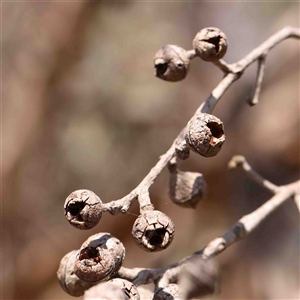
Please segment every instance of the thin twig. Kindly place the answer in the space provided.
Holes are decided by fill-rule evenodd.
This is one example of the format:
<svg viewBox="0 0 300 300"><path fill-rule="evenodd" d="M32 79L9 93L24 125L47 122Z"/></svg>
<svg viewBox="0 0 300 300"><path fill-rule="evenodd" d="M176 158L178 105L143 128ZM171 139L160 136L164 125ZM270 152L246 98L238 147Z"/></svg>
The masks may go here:
<svg viewBox="0 0 300 300"><path fill-rule="evenodd" d="M163 155L160 158L156 165L152 168L148 174L137 187L124 197L118 200L103 204L103 211L107 211L114 215L115 214L120 212L125 213L129 208L133 201L137 199L142 193L147 193L149 188L157 177L168 163L175 155L175 140L172 145L168 151Z"/></svg>
<svg viewBox="0 0 300 300"><path fill-rule="evenodd" d="M284 27L284 28L273 35L264 42L259 46L253 50L241 60L231 65L232 68L235 69L235 72L240 72L244 70L251 64L257 60L258 60L260 56L272 49L275 46L284 40L288 38L300 38L300 29L295 27Z"/></svg>
<svg viewBox="0 0 300 300"><path fill-rule="evenodd" d="M188 49L187 54L190 60L196 57L196 52L193 48L193 50L189 50Z"/></svg>
<svg viewBox="0 0 300 300"><path fill-rule="evenodd" d="M178 277L180 274L182 264L179 264L178 266L171 268L170 268L164 272L164 273L161 277L159 281L158 280L157 288L162 288L166 287L169 283L173 283L177 281Z"/></svg>
<svg viewBox="0 0 300 300"><path fill-rule="evenodd" d="M228 73L221 81L217 86L212 92L211 94L205 102L203 102L197 110L195 114L204 113L212 113L213 110L218 102L225 92L232 84L235 81L241 76L241 73L238 74L234 73Z"/></svg>
<svg viewBox="0 0 300 300"><path fill-rule="evenodd" d="M295 203L300 213L300 193L299 193L295 195L294 198Z"/></svg>
<svg viewBox="0 0 300 300"><path fill-rule="evenodd" d="M249 235L267 216L287 200L292 197L295 193L295 191L291 189L284 189L269 200L253 212L249 214L244 216L228 231L221 237L215 239L208 244L201 252L204 258L214 256L222 252L232 244Z"/></svg>
<svg viewBox="0 0 300 300"><path fill-rule="evenodd" d="M223 60L221 59L212 63L215 65L222 71L226 74L232 72L233 72L233 70L230 64L228 64Z"/></svg>
<svg viewBox="0 0 300 300"><path fill-rule="evenodd" d="M288 38L300 38L300 28L285 27L260 45L239 61L233 64L228 64L222 60L216 63L216 64L222 71L227 73L224 77L212 92L205 102L202 103L195 113L195 114L204 113L211 113L225 92L236 80L240 78L247 67L254 62L260 59L260 57L266 53L279 43ZM116 214L120 212L125 213L127 212L133 202L143 196L154 182L154 181L172 158L176 155L176 142L183 140L182 132L185 130L183 129L174 141L172 145L166 153L161 156L159 160L138 186L127 195L120 199L109 202L104 204L103 211L108 212L112 214ZM187 51L192 59L195 54L194 50Z"/></svg>
<svg viewBox="0 0 300 300"><path fill-rule="evenodd" d="M238 156L233 156L233 157L228 164L229 169L235 169L244 171L249 177L263 187L267 189L272 193L274 194L278 193L284 188L288 188L294 190L295 192L294 200L297 207L300 213L300 181L294 182L294 183L282 186L278 186L272 183L264 178L255 171L252 168L243 156L237 155Z"/></svg>
<svg viewBox="0 0 300 300"><path fill-rule="evenodd" d="M249 98L247 102L250 106L254 106L254 105L258 104L259 100L259 95L261 90L263 78L264 76L266 61L266 54L263 54L258 60L258 67L257 74L254 91L252 98Z"/></svg>
<svg viewBox="0 0 300 300"><path fill-rule="evenodd" d="M229 161L228 166L229 169L235 169L244 171L249 177L263 187L269 190L271 193L276 194L280 189L280 188L264 178L255 171L252 168L246 160L244 156L236 155L238 156L233 156L233 158Z"/></svg>
<svg viewBox="0 0 300 300"><path fill-rule="evenodd" d="M118 271L117 277L123 278L131 281L136 285L148 284L157 280L160 278L159 287L165 286L170 282L175 280L175 277L179 275L181 266L195 256L201 255L205 259L219 254L229 247L229 246L247 236L264 220L282 204L299 192L299 181L282 187L281 190L274 196L250 214L244 216L229 230L222 236L215 239L208 243L208 245L202 249L185 258L179 262L162 268L153 269L141 268L128 269L123 267Z"/></svg>
<svg viewBox="0 0 300 300"><path fill-rule="evenodd" d="M297 181L291 184L284 186L295 190L295 194L294 199L296 206L300 214L300 180Z"/></svg>
<svg viewBox="0 0 300 300"><path fill-rule="evenodd" d="M274 46L288 38L300 38L300 29L292 27L286 27L273 35L259 46L253 50L241 60L237 62L230 65L226 64L228 68L232 71L226 75L213 91L209 97L200 107L200 108L196 111L206 113L204 112L211 113L217 103L226 91L231 85L234 81L240 78L247 67L257 60L263 55L269 52ZM229 75L234 75L237 77L226 77Z"/></svg>

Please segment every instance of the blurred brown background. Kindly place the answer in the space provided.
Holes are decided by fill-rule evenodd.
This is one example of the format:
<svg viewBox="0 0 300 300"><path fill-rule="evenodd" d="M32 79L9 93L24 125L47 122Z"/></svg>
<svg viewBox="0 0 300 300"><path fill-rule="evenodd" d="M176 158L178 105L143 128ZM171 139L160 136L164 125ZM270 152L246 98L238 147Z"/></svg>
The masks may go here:
<svg viewBox="0 0 300 300"><path fill-rule="evenodd" d="M194 154L180 165L182 169L201 172L205 175L209 188L208 200L202 202L195 211L179 208L169 201L167 193L168 172L164 171L151 189L151 196L156 207L169 215L175 221L176 233L174 242L165 252L147 254L135 246L131 236L131 228L136 216L130 214L113 216L105 214L96 229L82 232L71 227L64 218L63 205L65 199L73 190L84 188L94 190L104 202L122 197L134 188L169 147L180 130L221 79L223 74L214 66L196 59L192 61L190 72L184 82L168 83L155 78L152 60L157 50L165 44L175 44L190 50L193 37L203 27L214 26L224 30L229 42L229 49L224 59L231 63L241 58L271 35L286 25L299 26L299 3L277 2L254 3L222 2L121 2L117 3L97 2L11 2L2 3L2 241L2 299L71 299L60 288L55 277L60 259L68 252L79 247L88 236L99 231L109 232L119 238L126 246L127 254L124 265L128 267L159 267L174 262L203 247L213 238L224 233L241 216L250 212L272 196L241 174L227 172L227 163L234 154L243 154L257 171L276 184L285 184L299 178L299 41L287 40L272 50L267 59L266 73L259 105L250 109L244 101L251 94L255 78L256 66L251 66L239 80L226 93L214 113L225 122L227 141L217 157L207 159ZM299 215L293 201L282 206L248 238L231 247L218 257L222 273L222 289L220 294L210 299L299 299ZM139 213L136 203L129 211L134 214Z"/></svg>

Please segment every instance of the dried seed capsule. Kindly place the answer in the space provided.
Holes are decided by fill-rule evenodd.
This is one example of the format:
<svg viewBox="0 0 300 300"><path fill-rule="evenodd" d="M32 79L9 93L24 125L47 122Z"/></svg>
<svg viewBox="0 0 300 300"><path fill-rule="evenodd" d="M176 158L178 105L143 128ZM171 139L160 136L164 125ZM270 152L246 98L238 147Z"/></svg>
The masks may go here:
<svg viewBox="0 0 300 300"><path fill-rule="evenodd" d="M151 300L178 300L182 299L180 295L180 289L178 285L176 284L170 284L166 286L166 287L158 289L155 293L153 299Z"/></svg>
<svg viewBox="0 0 300 300"><path fill-rule="evenodd" d="M155 54L154 61L154 66L156 70L156 76L164 80L174 82L182 80L185 78L188 72L190 61L190 57L187 51L180 47L175 45L166 45Z"/></svg>
<svg viewBox="0 0 300 300"><path fill-rule="evenodd" d="M71 193L67 198L64 205L66 219L68 220L70 224L79 229L88 229L92 228L97 225L101 218L102 214L102 202L100 198L93 192L89 190L77 190Z"/></svg>
<svg viewBox="0 0 300 300"><path fill-rule="evenodd" d="M59 268L57 272L57 277L60 284L63 290L70 295L76 297L82 296L87 289L88 289L96 283L87 282L80 279L75 275L74 270L75 263L76 257L79 251L77 250L73 250L65 255L62 259L60 263Z"/></svg>
<svg viewBox="0 0 300 300"><path fill-rule="evenodd" d="M111 276L112 276L119 270L122 265L123 261L125 257L125 248L123 244L120 240L108 233L98 233L91 236L82 244L81 249L87 248L88 247L97 248L101 248L106 249L110 252L114 259L115 264L115 268L114 271Z"/></svg>
<svg viewBox="0 0 300 300"><path fill-rule="evenodd" d="M228 45L226 36L220 29L212 27L208 27L203 29L197 33L193 41L193 47L195 50L197 55L201 58L206 61L216 61L221 59L225 54L227 50Z"/></svg>
<svg viewBox="0 0 300 300"><path fill-rule="evenodd" d="M86 247L88 248L81 249L79 253L76 258L75 265L75 274L81 279L85 281L93 282L98 281L103 281L109 278L110 275L114 272L115 266L114 259L110 252L105 249L100 248Z"/></svg>
<svg viewBox="0 0 300 300"><path fill-rule="evenodd" d="M201 257L194 257L182 266L179 282L183 299L199 298L211 294L215 292L218 286L219 280L219 274L217 264L213 258L208 259L204 259Z"/></svg>
<svg viewBox="0 0 300 300"><path fill-rule="evenodd" d="M123 291L125 295L125 299L128 300L140 300L140 296L137 289L134 284L127 280L119 278L115 278L109 281L109 283L111 283L121 288Z"/></svg>
<svg viewBox="0 0 300 300"><path fill-rule="evenodd" d="M75 266L75 271L77 276L83 280L90 281L95 281L104 280L109 278L113 276L120 268L125 257L125 247L119 240L108 233L98 233L88 238L81 246L79 254L76 259Z"/></svg>
<svg viewBox="0 0 300 300"><path fill-rule="evenodd" d="M202 113L194 116L189 122L187 126L187 130L186 139L192 150L196 151L201 155L207 157L211 157L216 155L220 150L225 140L224 127L222 121L213 115Z"/></svg>
<svg viewBox="0 0 300 300"><path fill-rule="evenodd" d="M110 282L105 282L98 284L88 290L84 293L84 297L83 300L94 300L98 299L109 300L117 300L115 299L122 300L127 300L127 299L123 290L118 286L117 285Z"/></svg>
<svg viewBox="0 0 300 300"><path fill-rule="evenodd" d="M173 239L175 229L174 224L170 218L166 215L159 211L156 210L152 211L148 211L143 213L138 217L134 223L132 230L132 235L137 245L142 249L146 251L153 252L160 251L165 249L169 246Z"/></svg>
<svg viewBox="0 0 300 300"><path fill-rule="evenodd" d="M185 207L195 208L201 199L202 200L206 195L206 183L202 174L195 172L187 172L179 170L175 165L169 165L170 176L169 179L169 196L172 202L178 205Z"/></svg>

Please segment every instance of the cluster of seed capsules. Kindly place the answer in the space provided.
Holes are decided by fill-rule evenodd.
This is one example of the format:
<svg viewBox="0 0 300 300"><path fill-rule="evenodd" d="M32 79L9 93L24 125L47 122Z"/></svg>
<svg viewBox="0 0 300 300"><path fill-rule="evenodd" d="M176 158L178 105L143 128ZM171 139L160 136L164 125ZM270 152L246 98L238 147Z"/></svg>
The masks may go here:
<svg viewBox="0 0 300 300"><path fill-rule="evenodd" d="M89 237L78 250L71 251L62 258L57 274L59 282L64 291L71 295L76 297L84 295L84 299L124 299L129 300L141 299L136 287L129 281L116 277L125 257L125 248L120 240L108 233L99 233ZM223 57L227 49L227 40L225 34L216 28L210 27L199 31L193 41L193 50L187 51L175 45L166 45L155 54L154 63L156 71L156 76L164 80L173 82L181 80L186 77L191 59L197 56L206 61L217 61ZM198 113L193 116L186 126L183 139L176 144L176 156L180 159L188 159L190 149L199 154L206 157L215 156L220 150L225 140L224 127L222 122L215 116L205 113ZM173 240L175 229L173 221L165 214L157 210L150 210L141 213L134 222L132 230L133 239L140 248L149 252L160 251L167 248ZM206 196L206 183L201 173L183 171L178 168L176 160L170 160L168 167L170 175L169 180L169 195L172 202L183 207L195 208L199 201ZM64 205L66 219L76 228L85 230L90 229L97 225L102 217L103 207L101 199L92 191L83 189L72 192L67 198ZM179 294L179 290L171 285L168 292L175 299ZM153 297L153 300L166 299L161 290L157 290Z"/></svg>

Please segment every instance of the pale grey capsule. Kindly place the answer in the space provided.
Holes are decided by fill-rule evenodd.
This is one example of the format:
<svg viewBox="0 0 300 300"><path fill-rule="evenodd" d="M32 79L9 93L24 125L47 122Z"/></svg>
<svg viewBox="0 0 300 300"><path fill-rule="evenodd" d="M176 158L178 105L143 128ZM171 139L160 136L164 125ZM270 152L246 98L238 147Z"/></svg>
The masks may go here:
<svg viewBox="0 0 300 300"><path fill-rule="evenodd" d="M225 141L224 125L222 121L213 115L205 113L201 113L192 117L187 126L186 141L190 146L192 150L198 153L203 156L207 157L211 157L217 155Z"/></svg>
<svg viewBox="0 0 300 300"><path fill-rule="evenodd" d="M174 224L170 218L166 215L158 210L148 211L143 213L138 217L134 223L132 230L132 235L137 245L142 249L146 251L153 252L160 251L166 249L170 245L172 241L174 236L175 228Z"/></svg>
<svg viewBox="0 0 300 300"><path fill-rule="evenodd" d="M65 255L62 259L59 266L57 273L57 277L60 284L63 290L70 295L76 297L82 296L86 290L93 286L96 283L87 282L82 280L77 277L74 270L76 257L79 251L77 250L73 250Z"/></svg>
<svg viewBox="0 0 300 300"><path fill-rule="evenodd" d="M101 218L102 214L102 202L100 198L93 192L89 190L81 189L82 190L77 190L71 193L67 198L64 205L65 215L66 219L68 220L71 225L79 229L83 229L85 230L90 229L97 225Z"/></svg>
<svg viewBox="0 0 300 300"><path fill-rule="evenodd" d="M196 55L206 61L216 61L221 59L225 54L227 50L228 46L226 35L219 29L214 27L207 27L198 32L195 37L193 41L193 47L196 52Z"/></svg>
<svg viewBox="0 0 300 300"><path fill-rule="evenodd" d="M164 80L173 82L183 80L186 76L189 70L190 58L189 53L184 49L178 46L174 45L166 45L159 50L155 55L154 60L154 66L156 70L156 77Z"/></svg>

